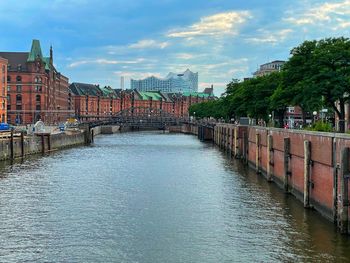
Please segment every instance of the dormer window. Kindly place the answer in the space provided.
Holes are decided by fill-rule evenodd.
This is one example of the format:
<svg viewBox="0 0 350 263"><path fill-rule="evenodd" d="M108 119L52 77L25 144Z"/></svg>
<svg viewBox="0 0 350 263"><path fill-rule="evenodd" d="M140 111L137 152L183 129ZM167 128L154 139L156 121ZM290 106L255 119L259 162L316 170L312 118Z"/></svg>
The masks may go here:
<svg viewBox="0 0 350 263"><path fill-rule="evenodd" d="M17 70L20 71L22 70L22 65L20 64L17 65Z"/></svg>
<svg viewBox="0 0 350 263"><path fill-rule="evenodd" d="M9 70L11 69L11 65L9 63L7 66L8 71Z"/></svg>

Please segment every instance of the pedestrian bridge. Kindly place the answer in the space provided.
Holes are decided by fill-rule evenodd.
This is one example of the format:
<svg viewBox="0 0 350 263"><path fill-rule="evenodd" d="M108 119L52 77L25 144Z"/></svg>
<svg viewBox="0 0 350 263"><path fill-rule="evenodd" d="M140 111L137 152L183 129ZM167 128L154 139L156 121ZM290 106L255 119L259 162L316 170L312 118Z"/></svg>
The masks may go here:
<svg viewBox="0 0 350 263"><path fill-rule="evenodd" d="M83 123L88 124L90 128L103 125L118 125L122 127L129 127L134 129L145 128L164 129L168 126L172 126L179 125L184 123L188 123L188 118L176 116L174 113L170 113L161 109L157 108L143 107L130 107L110 116L89 116L90 120ZM86 115L82 117L87 119Z"/></svg>

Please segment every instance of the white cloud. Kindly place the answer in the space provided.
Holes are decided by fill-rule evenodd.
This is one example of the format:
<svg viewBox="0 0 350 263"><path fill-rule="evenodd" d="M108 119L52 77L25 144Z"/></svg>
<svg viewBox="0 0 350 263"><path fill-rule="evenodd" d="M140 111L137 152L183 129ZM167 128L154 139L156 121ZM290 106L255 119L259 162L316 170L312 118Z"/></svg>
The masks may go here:
<svg viewBox="0 0 350 263"><path fill-rule="evenodd" d="M285 40L293 31L292 29L283 29L275 31L272 31L263 29L259 29L258 32L257 36L253 37L249 37L244 40L247 41L247 42L257 44L265 43L269 43L273 45L277 44Z"/></svg>
<svg viewBox="0 0 350 263"><path fill-rule="evenodd" d="M181 59L187 60L192 59L195 57L193 54L185 53L177 53L175 56L176 58Z"/></svg>
<svg viewBox="0 0 350 263"><path fill-rule="evenodd" d="M128 46L129 48L138 49L154 48L158 48L163 49L169 46L169 42L158 42L154 40L150 39L145 39L147 40L141 40L135 43L131 44Z"/></svg>
<svg viewBox="0 0 350 263"><path fill-rule="evenodd" d="M145 61L145 59L143 58L139 58L135 60L118 61L118 60L99 59L83 60L79 60L69 64L68 67L71 68L72 68L87 64L92 64L107 65L126 64L136 64Z"/></svg>
<svg viewBox="0 0 350 263"><path fill-rule="evenodd" d="M158 73L152 72L145 72L127 71L115 71L114 74L120 76L124 76L125 78L142 79L153 76L161 78L160 77L162 76Z"/></svg>
<svg viewBox="0 0 350 263"><path fill-rule="evenodd" d="M300 12L289 12L289 16L284 20L295 25L312 25L329 24L333 24L332 29L336 30L340 28L348 28L350 25L349 21L350 17L350 0L342 0L344 1L330 2L322 3L315 7L311 7L307 8Z"/></svg>
<svg viewBox="0 0 350 263"><path fill-rule="evenodd" d="M199 36L207 36L230 35L236 35L238 32L239 26L245 23L247 19L253 18L249 11L233 11L229 12L226 12L200 18L200 21L183 29L175 29L168 32L167 36L172 37L189 38Z"/></svg>

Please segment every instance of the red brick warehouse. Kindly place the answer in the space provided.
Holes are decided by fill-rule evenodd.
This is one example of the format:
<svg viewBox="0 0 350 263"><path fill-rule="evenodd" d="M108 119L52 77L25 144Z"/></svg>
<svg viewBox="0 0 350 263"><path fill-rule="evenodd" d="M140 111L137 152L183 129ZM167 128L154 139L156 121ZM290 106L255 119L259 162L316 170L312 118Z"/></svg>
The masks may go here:
<svg viewBox="0 0 350 263"><path fill-rule="evenodd" d="M68 78L57 71L53 64L53 51L51 46L50 51L50 57L43 56L39 40L33 40L30 52L0 52L0 57L8 59L7 72L7 121L12 124L27 124L34 123L40 119L49 124L53 124L64 121L70 116L70 111L71 107L68 96Z"/></svg>
<svg viewBox="0 0 350 263"><path fill-rule="evenodd" d="M6 104L7 98L6 100L7 94L7 67L8 61L5 59L1 57L0 58L0 103L0 122L6 122L7 116L7 108Z"/></svg>

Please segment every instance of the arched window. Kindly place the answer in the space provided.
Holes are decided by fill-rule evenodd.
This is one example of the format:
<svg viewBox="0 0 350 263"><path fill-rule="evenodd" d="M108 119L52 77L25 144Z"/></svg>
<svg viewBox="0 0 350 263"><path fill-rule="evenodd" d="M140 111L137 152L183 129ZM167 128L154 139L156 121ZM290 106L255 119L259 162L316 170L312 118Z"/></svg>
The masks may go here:
<svg viewBox="0 0 350 263"><path fill-rule="evenodd" d="M36 102L38 103L39 102L40 104L41 100L41 96L40 95L36 95Z"/></svg>
<svg viewBox="0 0 350 263"><path fill-rule="evenodd" d="M11 76L8 75L7 78L7 82L11 82Z"/></svg>
<svg viewBox="0 0 350 263"><path fill-rule="evenodd" d="M39 83L42 83L42 78L40 76L38 80L39 80Z"/></svg>
<svg viewBox="0 0 350 263"><path fill-rule="evenodd" d="M16 97L16 102L22 102L22 98L21 94L17 94Z"/></svg>
<svg viewBox="0 0 350 263"><path fill-rule="evenodd" d="M17 82L21 82L22 80L21 76L17 76L16 79Z"/></svg>

